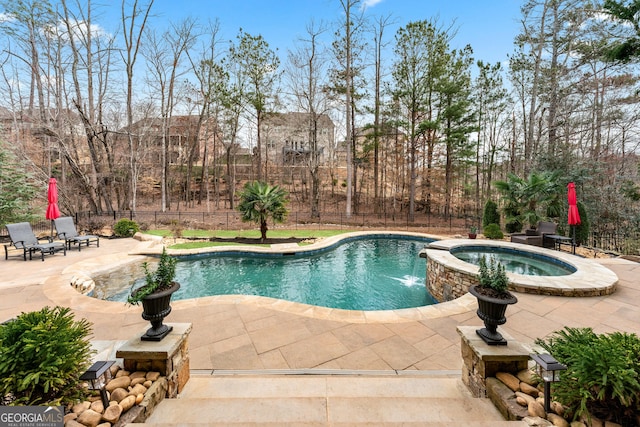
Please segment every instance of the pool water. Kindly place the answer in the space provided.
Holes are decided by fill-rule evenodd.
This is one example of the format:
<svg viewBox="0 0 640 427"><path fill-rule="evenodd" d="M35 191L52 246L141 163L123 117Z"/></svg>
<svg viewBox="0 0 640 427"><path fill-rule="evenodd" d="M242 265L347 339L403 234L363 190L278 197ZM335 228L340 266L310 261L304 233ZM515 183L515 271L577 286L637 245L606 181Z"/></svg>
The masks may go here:
<svg viewBox="0 0 640 427"><path fill-rule="evenodd" d="M572 274L576 271L575 268L568 264L554 258L528 252L496 247L471 247L467 246L460 249L451 250L452 254L459 259L478 266L483 255L489 264L491 259L502 264L507 272L523 275L544 276L559 276Z"/></svg>
<svg viewBox="0 0 640 427"><path fill-rule="evenodd" d="M188 257L177 264L176 279L182 286L173 296L174 300L220 295L258 295L319 306L352 310L389 310L422 306L436 303L426 289L426 262L419 257L419 252L432 240L413 238L364 237L347 240L325 250L292 255L235 253L231 254L210 254L205 257ZM124 301L131 290L131 284L137 287L143 283L142 275L136 274L139 279L125 283L120 279L111 278L106 280L95 278L96 286L94 296L107 300Z"/></svg>

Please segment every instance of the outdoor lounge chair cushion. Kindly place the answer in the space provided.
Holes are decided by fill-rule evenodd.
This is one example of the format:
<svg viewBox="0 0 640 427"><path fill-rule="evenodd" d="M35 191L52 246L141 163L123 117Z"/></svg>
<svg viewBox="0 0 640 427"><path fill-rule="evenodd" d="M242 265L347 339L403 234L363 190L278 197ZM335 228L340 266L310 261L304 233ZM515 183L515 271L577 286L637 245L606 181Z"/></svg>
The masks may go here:
<svg viewBox="0 0 640 427"><path fill-rule="evenodd" d="M98 248L99 246L99 236L93 235L80 235L77 231L72 217L60 217L54 220L58 238L63 239L69 250L73 243L78 244L79 251L81 250L82 242L89 246L91 242L95 242Z"/></svg>
<svg viewBox="0 0 640 427"><path fill-rule="evenodd" d="M44 261L44 254L53 254L59 250L63 250L66 256L66 245L61 242L55 242L47 241L47 243L42 243L34 234L30 224L27 222L21 222L23 223L5 224L11 240L11 245L18 249L23 249L23 257L26 262L27 252L29 255L29 259L32 259L33 252L40 251L42 261ZM5 259L8 259L8 246L5 244Z"/></svg>
<svg viewBox="0 0 640 427"><path fill-rule="evenodd" d="M525 230L525 233L511 234L511 242L532 245L543 247L546 243L544 237L546 235L556 234L557 224L546 221L539 221L535 230Z"/></svg>

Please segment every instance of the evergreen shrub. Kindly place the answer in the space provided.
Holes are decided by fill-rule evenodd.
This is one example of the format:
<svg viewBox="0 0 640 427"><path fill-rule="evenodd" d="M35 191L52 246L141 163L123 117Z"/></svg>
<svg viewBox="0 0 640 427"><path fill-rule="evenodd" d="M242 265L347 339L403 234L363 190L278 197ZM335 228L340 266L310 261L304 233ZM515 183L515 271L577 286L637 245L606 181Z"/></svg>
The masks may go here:
<svg viewBox="0 0 640 427"><path fill-rule="evenodd" d="M85 319L75 320L69 308L57 306L53 308L45 307L39 311L24 313L0 326L0 398L2 404L17 405L59 405L72 402L83 396L84 391L79 376L89 367L93 351L87 338L91 335L91 323Z"/></svg>
<svg viewBox="0 0 640 427"><path fill-rule="evenodd" d="M492 223L487 225L486 225L483 230L483 234L486 238L499 240L504 238L504 235L500 228L500 226L496 223Z"/></svg>
<svg viewBox="0 0 640 427"><path fill-rule="evenodd" d="M483 228L490 224L496 224L500 225L500 215L498 211L498 205L492 200L488 200L485 204L483 213L482 224Z"/></svg>
<svg viewBox="0 0 640 427"><path fill-rule="evenodd" d="M139 231L140 229L138 225L135 221L123 218L116 223L114 227L114 232L116 236L121 237L132 237L135 233Z"/></svg>

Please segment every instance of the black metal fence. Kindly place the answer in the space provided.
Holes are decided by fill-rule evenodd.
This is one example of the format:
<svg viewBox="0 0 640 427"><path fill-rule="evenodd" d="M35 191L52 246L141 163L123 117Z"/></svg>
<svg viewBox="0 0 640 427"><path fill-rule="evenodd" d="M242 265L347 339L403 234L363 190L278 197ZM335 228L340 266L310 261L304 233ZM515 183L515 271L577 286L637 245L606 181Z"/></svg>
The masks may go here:
<svg viewBox="0 0 640 427"><path fill-rule="evenodd" d="M348 216L344 213L321 213L319 217L312 217L309 212L290 212L287 221L281 226L294 229L302 228L311 229L375 227L390 229L401 229L434 233L465 234L471 226L480 224L480 218L428 215L417 212L412 219L405 213L355 213ZM196 228L216 230L229 230L256 227L242 222L239 212L233 211L200 212L178 211L113 211L99 214L88 212L76 212L74 218L79 227L85 231L98 232L104 227L111 227L118 219L126 218L137 221L143 228L159 228L175 225L179 225L185 228ZM632 230L612 232L591 232L587 241L587 246L607 252L640 255L640 230ZM37 235L48 235L53 232L51 221L39 221L31 224ZM0 230L0 238L7 240L6 229Z"/></svg>

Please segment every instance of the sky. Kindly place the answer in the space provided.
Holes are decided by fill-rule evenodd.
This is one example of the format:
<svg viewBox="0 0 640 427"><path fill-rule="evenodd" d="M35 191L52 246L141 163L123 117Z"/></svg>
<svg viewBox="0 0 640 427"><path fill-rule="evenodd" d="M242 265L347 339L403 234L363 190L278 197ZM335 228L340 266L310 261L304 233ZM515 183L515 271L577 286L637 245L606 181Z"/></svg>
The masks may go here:
<svg viewBox="0 0 640 427"><path fill-rule="evenodd" d="M155 0L153 7L155 15L151 25L160 30L170 21L175 22L188 17L195 17L203 22L209 19L219 18L221 34L224 40L234 40L240 28L252 35L262 35L272 49L277 48L281 60L286 59L286 53L296 39L305 35L305 28L310 21L334 23L342 16L340 0ZM458 33L451 44L454 49L470 44L474 51L474 57L490 63L504 62L513 50L513 39L520 29L520 10L523 0L363 0L365 14L375 18L391 16L395 24L386 30L388 40L392 41L396 30L409 22L437 18L444 27L453 24ZM113 11L116 15L120 13L120 8L114 2Z"/></svg>

